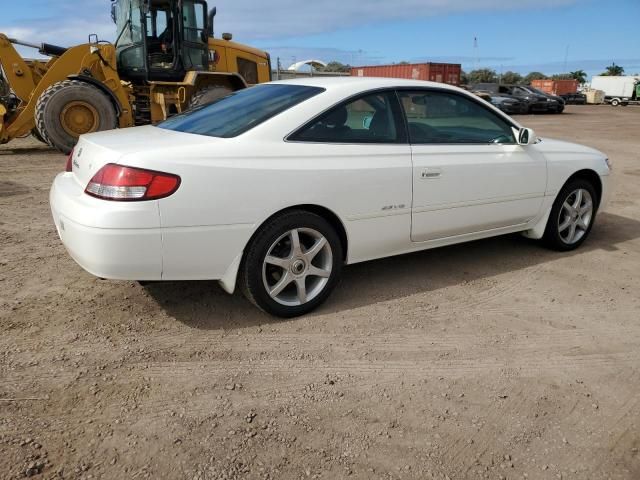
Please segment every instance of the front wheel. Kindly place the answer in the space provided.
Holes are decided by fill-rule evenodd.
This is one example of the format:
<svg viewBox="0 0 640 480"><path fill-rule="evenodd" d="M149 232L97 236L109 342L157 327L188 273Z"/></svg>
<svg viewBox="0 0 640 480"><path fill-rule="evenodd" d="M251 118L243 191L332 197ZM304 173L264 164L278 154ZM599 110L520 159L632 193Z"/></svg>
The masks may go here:
<svg viewBox="0 0 640 480"><path fill-rule="evenodd" d="M239 280L242 291L249 300L267 313L284 318L296 317L310 312L324 302L335 287L339 279L343 262L343 251L341 241L331 224L318 215L303 211L290 211L268 222L256 235L247 248L241 267Z"/></svg>
<svg viewBox="0 0 640 480"><path fill-rule="evenodd" d="M575 179L565 185L554 202L543 239L548 246L559 251L568 251L578 248L587 238L592 228L595 218L599 201L593 185L589 181L582 179Z"/></svg>

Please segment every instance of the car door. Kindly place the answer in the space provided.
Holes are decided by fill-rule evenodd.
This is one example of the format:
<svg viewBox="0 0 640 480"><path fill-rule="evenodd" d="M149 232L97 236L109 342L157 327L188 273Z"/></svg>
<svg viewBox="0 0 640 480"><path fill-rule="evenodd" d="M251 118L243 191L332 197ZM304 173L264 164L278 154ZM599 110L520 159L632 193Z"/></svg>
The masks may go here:
<svg viewBox="0 0 640 480"><path fill-rule="evenodd" d="M411 151L408 143L405 126L395 90L389 89L369 92L352 97L338 104L314 119L287 138L291 158L317 159L318 164L314 171L318 188L304 194L314 202L319 198L318 202L336 212L344 222L349 238L349 262L368 260L406 251L409 245L411 217L412 183L411 178Z"/></svg>
<svg viewBox="0 0 640 480"><path fill-rule="evenodd" d="M421 242L524 225L538 215L546 189L547 173L546 161L526 147L517 144L514 126L479 100L460 93L437 89L398 91L406 119L412 151L413 171L413 193L411 241Z"/></svg>

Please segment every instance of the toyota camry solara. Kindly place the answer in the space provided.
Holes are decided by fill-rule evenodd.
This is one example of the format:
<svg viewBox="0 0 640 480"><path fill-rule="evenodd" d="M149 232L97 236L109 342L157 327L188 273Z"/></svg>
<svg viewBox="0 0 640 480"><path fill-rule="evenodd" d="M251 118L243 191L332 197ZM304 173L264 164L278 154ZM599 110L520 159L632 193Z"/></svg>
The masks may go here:
<svg viewBox="0 0 640 480"><path fill-rule="evenodd" d="M82 137L68 161L67 171L56 176L50 195L53 217L62 242L78 264L97 277L125 280L217 280L229 294L238 286L255 305L274 315L290 317L310 312L327 298L339 279L343 265L519 231L558 250L573 250L585 241L609 193L610 163L605 155L590 148L557 140L541 139L486 102L458 88L428 82L368 78L330 78L274 82L243 90L154 126L95 133Z"/></svg>

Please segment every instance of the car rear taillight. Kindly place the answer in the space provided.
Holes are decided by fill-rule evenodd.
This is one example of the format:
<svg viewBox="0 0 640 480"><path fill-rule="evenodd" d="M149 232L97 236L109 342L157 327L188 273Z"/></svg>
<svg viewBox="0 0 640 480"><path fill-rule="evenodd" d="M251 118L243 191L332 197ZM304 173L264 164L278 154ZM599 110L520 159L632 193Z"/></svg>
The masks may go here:
<svg viewBox="0 0 640 480"><path fill-rule="evenodd" d="M73 167L73 163L72 165L74 150L72 149L67 159L65 170L67 172L72 172Z"/></svg>
<svg viewBox="0 0 640 480"><path fill-rule="evenodd" d="M107 164L96 173L87 186L85 192L89 195L102 199L116 201L140 201L160 199L171 195L179 188L181 180L179 176L167 173L113 164Z"/></svg>

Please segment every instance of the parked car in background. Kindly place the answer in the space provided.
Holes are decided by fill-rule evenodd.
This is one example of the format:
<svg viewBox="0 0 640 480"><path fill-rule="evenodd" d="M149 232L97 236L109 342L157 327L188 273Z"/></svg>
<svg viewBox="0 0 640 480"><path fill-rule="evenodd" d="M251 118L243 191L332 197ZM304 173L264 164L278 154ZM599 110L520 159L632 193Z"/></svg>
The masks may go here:
<svg viewBox="0 0 640 480"><path fill-rule="evenodd" d="M585 105L587 102L587 97L584 93L575 92L577 93L572 93L561 95L561 96L565 102L565 105Z"/></svg>
<svg viewBox="0 0 640 480"><path fill-rule="evenodd" d="M563 98L559 96L548 93L542 90L532 86L518 86L533 95L537 95L545 97L546 99L550 99L556 102L554 105L555 107L554 113L563 113L565 106L565 102Z"/></svg>
<svg viewBox="0 0 640 480"><path fill-rule="evenodd" d="M483 91L502 96L508 96L520 100L526 107L522 113L556 113L564 109L564 104L560 105L560 101L547 97L546 94L535 93L526 89L525 87L518 85L509 85L493 83L480 83L472 86L472 91Z"/></svg>
<svg viewBox="0 0 640 480"><path fill-rule="evenodd" d="M588 147L551 139L540 140L533 132L478 97L458 88L430 82L377 78L334 77L301 79L261 84L175 116L157 125L82 135L63 172L55 178L50 196L52 214L60 239L78 264L97 277L124 280L218 280L229 294L238 286L250 301L268 313L286 318L308 313L325 301L338 284L343 265L517 232L563 252L577 248L588 238L598 211L609 197L609 162L605 155Z"/></svg>
<svg viewBox="0 0 640 480"><path fill-rule="evenodd" d="M527 113L528 105L527 103L522 101L519 99L512 96L502 95L494 95L489 95L489 102L496 107L502 111L510 115L515 114L520 114Z"/></svg>

